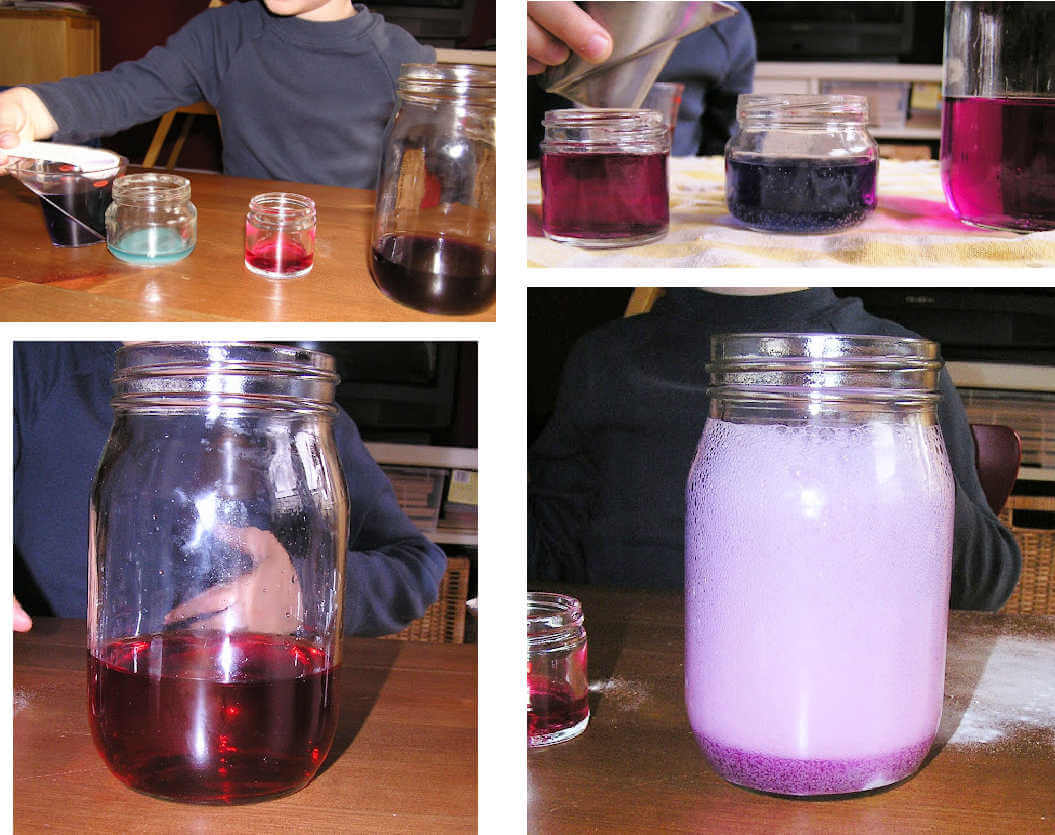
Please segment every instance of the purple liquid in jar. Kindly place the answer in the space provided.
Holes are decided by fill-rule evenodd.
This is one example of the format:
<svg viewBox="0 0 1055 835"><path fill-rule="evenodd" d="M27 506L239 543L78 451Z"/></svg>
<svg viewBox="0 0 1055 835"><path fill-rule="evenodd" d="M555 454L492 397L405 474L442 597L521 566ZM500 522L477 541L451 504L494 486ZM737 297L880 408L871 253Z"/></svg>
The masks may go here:
<svg viewBox="0 0 1055 835"><path fill-rule="evenodd" d="M669 198L666 153L543 153L541 163L543 231L551 239L587 246L613 246L643 243L663 235L669 226Z"/></svg>
<svg viewBox="0 0 1055 835"><path fill-rule="evenodd" d="M767 231L805 234L833 232L859 224L876 207L876 159L855 159L839 161L828 158L726 158L726 197L729 210L734 217L752 228Z"/></svg>
<svg viewBox="0 0 1055 835"><path fill-rule="evenodd" d="M977 225L1025 232L1055 229L1055 99L1032 97L970 98L946 98L944 102L940 159L942 181L949 206L961 220Z"/></svg>

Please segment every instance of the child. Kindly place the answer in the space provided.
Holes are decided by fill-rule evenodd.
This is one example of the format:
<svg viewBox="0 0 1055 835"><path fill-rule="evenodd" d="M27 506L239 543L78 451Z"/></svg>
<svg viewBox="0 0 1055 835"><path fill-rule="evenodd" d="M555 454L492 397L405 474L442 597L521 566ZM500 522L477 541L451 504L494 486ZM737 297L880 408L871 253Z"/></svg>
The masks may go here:
<svg viewBox="0 0 1055 835"><path fill-rule="evenodd" d="M157 117L175 107L204 99L215 107L221 120L224 172L229 175L368 188L375 186L382 134L395 104L395 88L402 63L433 63L435 49L418 43L405 31L350 0L251 0L206 10L141 59L117 65L112 71L11 89L0 94L0 169L8 162L6 151L22 140L50 138L74 143L109 134Z"/></svg>

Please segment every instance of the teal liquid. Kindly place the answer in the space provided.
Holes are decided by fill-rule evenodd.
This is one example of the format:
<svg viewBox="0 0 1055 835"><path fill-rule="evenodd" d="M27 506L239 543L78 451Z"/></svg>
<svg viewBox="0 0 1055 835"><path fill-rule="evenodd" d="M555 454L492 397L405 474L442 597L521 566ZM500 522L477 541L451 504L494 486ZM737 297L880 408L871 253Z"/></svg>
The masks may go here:
<svg viewBox="0 0 1055 835"><path fill-rule="evenodd" d="M138 266L157 266L174 263L184 258L192 252L196 241L183 238L176 230L163 227L148 227L130 232L116 242L108 240L107 245L110 252L119 259Z"/></svg>

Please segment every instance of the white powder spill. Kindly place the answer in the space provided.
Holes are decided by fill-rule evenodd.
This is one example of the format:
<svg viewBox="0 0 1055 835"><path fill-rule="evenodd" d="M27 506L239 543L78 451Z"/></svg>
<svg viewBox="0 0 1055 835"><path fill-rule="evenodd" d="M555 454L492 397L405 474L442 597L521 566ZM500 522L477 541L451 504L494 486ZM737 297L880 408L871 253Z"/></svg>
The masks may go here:
<svg viewBox="0 0 1055 835"><path fill-rule="evenodd" d="M643 681L629 680L618 678L611 678L604 680L595 680L590 682L589 687L590 692L602 694L610 705L621 710L628 711L638 710L651 698L648 687Z"/></svg>
<svg viewBox="0 0 1055 835"><path fill-rule="evenodd" d="M1001 635L994 643L983 672L971 696L971 700L949 741L950 745L964 745L995 743L1018 730L1048 729L1055 745L1055 641Z"/></svg>
<svg viewBox="0 0 1055 835"><path fill-rule="evenodd" d="M18 713L29 705L29 698L26 692L20 689L15 689L13 692L13 713L17 715Z"/></svg>

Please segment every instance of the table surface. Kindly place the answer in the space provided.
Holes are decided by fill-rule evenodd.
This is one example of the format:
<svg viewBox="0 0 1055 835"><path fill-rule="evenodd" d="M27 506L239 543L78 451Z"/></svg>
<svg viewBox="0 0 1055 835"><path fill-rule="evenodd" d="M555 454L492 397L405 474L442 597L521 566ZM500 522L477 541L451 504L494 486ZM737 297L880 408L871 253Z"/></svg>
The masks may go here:
<svg viewBox="0 0 1055 835"><path fill-rule="evenodd" d="M426 314L390 301L374 285L367 265L374 207L374 191L233 177L212 174L179 172L191 181L192 199L198 210L198 243L189 257L169 266L137 267L115 259L102 244L73 248L52 247L45 227L38 198L11 176L0 177L0 320L17 321L427 321L495 321L495 305L477 314L455 317ZM271 190L304 193L316 201L318 224L315 265L310 274L296 279L268 280L249 272L243 264L245 216L250 197Z"/></svg>
<svg viewBox="0 0 1055 835"><path fill-rule="evenodd" d="M571 741L528 752L528 831L532 833L607 831L925 832L1055 832L1055 617L951 612L943 716L935 744L919 773L899 784L862 795L823 799L802 799L765 795L726 783L708 767L690 730L683 703L683 597L677 593L629 592L582 587L554 589L569 592L582 601L588 638L591 720L585 732Z"/></svg>
<svg viewBox="0 0 1055 835"><path fill-rule="evenodd" d="M155 799L130 790L112 776L92 743L87 715L85 628L84 621L36 618L31 632L14 636L14 718L13 722L14 832L32 832L48 827L70 832L348 832L473 832L476 826L476 645L435 644L349 637L345 642L338 729L331 755L316 778L300 792L274 800L231 807L197 806Z"/></svg>
<svg viewBox="0 0 1055 835"><path fill-rule="evenodd" d="M876 211L859 225L837 233L817 235L774 234L752 231L731 217L726 206L723 157L705 157L676 157L670 159L670 228L666 236L655 243L618 249L590 250L545 240L541 231L541 191L538 165L530 163L527 172L528 227L527 260L529 267L707 267L718 266L799 267L894 266L923 267L980 266L1005 268L1014 266L1055 267L1055 230L1024 235L981 229L961 223L945 203L938 161L879 160ZM829 280L812 278L815 283Z"/></svg>

